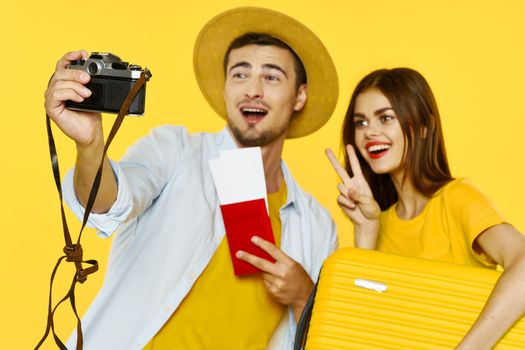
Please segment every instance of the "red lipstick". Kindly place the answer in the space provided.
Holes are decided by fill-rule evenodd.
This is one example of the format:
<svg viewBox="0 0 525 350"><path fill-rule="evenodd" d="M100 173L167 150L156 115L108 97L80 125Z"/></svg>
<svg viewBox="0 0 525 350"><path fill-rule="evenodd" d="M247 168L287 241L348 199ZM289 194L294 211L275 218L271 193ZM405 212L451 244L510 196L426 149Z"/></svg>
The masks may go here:
<svg viewBox="0 0 525 350"><path fill-rule="evenodd" d="M381 158L383 156L388 152L391 147L391 144L386 142L376 141L370 141L372 142L368 142L365 146L370 158L375 159Z"/></svg>

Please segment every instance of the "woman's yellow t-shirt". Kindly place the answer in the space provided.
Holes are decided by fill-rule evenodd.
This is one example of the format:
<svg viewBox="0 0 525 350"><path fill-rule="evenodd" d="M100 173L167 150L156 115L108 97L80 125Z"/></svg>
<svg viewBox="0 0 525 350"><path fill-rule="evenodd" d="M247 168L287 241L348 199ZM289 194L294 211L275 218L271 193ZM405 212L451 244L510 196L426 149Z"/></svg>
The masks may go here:
<svg viewBox="0 0 525 350"><path fill-rule="evenodd" d="M490 200L486 197L469 181L465 179L455 179L436 192L426 205L422 213L410 220L402 220L398 216L394 205L380 214L380 229L377 250L389 253L419 257L472 266L496 268L494 262L476 246L475 240L484 231L492 226L505 222L503 218Z"/></svg>
<svg viewBox="0 0 525 350"><path fill-rule="evenodd" d="M143 350L162 350L189 349L193 350L206 349L228 350L235 349L265 349L271 337L284 314L286 307L274 300L265 290L260 274L241 276L234 275L227 239L226 235L206 268L182 303L163 327L146 346ZM268 194L268 201L270 218L276 244L280 247L281 231L281 224L279 210L285 204L287 196L287 189L284 180L278 192Z"/></svg>

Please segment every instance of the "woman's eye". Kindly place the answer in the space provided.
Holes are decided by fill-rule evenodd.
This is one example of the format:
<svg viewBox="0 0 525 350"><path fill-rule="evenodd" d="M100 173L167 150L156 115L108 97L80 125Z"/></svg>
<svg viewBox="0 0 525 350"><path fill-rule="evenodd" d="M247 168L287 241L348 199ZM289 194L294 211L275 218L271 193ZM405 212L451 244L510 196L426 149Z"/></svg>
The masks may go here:
<svg viewBox="0 0 525 350"><path fill-rule="evenodd" d="M357 128L363 127L368 125L368 122L366 120L362 119L354 119L354 126Z"/></svg>
<svg viewBox="0 0 525 350"><path fill-rule="evenodd" d="M394 116L387 114L383 114L385 115L381 115L380 120L383 122L387 122L394 119Z"/></svg>

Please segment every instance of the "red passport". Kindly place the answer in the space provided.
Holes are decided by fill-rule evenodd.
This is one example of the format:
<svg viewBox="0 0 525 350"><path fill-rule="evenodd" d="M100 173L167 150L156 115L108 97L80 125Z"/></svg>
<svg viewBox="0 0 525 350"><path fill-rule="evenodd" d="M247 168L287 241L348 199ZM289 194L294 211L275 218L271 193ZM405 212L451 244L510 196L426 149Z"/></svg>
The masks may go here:
<svg viewBox="0 0 525 350"><path fill-rule="evenodd" d="M270 219L267 213L265 199L259 199L236 203L220 205L227 236L229 247L235 275L239 275L252 274L261 271L254 266L237 258L235 255L238 250L242 250L275 263L275 260L266 252L251 242L252 236L257 236L272 243L275 243L272 229Z"/></svg>

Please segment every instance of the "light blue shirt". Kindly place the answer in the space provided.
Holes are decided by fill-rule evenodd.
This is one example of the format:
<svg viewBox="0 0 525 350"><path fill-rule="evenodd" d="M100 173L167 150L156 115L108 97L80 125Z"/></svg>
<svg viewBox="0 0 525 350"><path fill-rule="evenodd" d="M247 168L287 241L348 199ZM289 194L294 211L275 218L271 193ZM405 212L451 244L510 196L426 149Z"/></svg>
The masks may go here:
<svg viewBox="0 0 525 350"><path fill-rule="evenodd" d="M140 349L146 345L175 311L215 253L225 234L219 203L207 160L218 157L219 150L237 148L227 129L215 134L205 133L190 134L183 127L163 126L153 130L151 134L134 144L119 163L111 162L118 182L118 195L116 201L107 214L90 214L89 225L95 227L100 236L109 237L113 231L117 232L112 244L104 285L82 319L85 350L122 350ZM281 250L301 264L315 282L324 259L338 246L335 226L329 214L316 200L301 190L282 162L282 168L288 192L286 203L280 210L282 225ZM271 340L269 348L280 349L292 349L295 332L295 321L290 307ZM77 200L73 189L73 169L64 178L64 195L68 204L79 219L83 217L83 208ZM68 343L68 349L74 349L77 334L73 334Z"/></svg>

